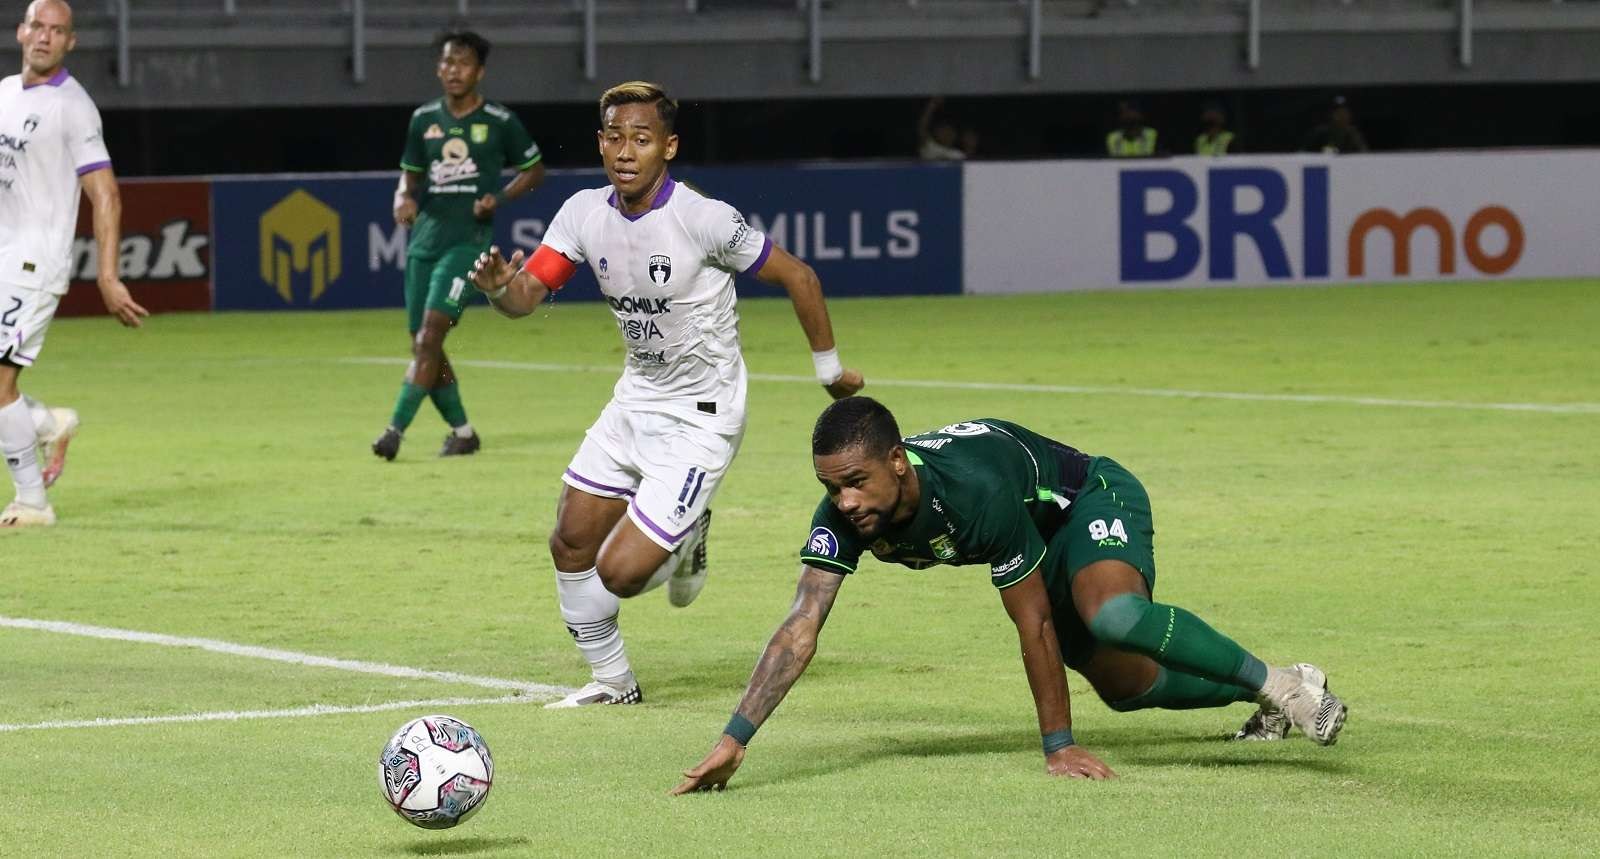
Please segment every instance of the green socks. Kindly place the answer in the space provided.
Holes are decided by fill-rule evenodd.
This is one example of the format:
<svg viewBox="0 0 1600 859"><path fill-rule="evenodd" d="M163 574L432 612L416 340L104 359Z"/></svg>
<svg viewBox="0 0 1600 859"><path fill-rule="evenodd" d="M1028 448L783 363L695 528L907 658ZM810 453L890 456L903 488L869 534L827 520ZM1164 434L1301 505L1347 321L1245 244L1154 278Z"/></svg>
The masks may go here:
<svg viewBox="0 0 1600 859"><path fill-rule="evenodd" d="M460 395L458 383L453 382L433 388L429 393L431 400L446 422L452 427L459 427L465 425L468 421Z"/></svg>
<svg viewBox="0 0 1600 859"><path fill-rule="evenodd" d="M1180 710L1219 707L1238 702L1255 701L1256 693L1242 686L1217 682L1188 674L1170 671L1162 666L1151 688L1131 698L1107 703L1114 711L1125 712L1150 708L1158 708Z"/></svg>
<svg viewBox="0 0 1600 859"><path fill-rule="evenodd" d="M428 396L428 390L408 382L404 382L402 386L390 423L396 430L403 432L412 422L424 398Z"/></svg>
<svg viewBox="0 0 1600 859"><path fill-rule="evenodd" d="M1121 594L1107 601L1089 623L1090 631L1102 642L1149 656L1163 666L1213 682L1259 690L1266 681L1267 670L1264 663L1193 614L1180 608L1154 603L1134 594Z"/></svg>

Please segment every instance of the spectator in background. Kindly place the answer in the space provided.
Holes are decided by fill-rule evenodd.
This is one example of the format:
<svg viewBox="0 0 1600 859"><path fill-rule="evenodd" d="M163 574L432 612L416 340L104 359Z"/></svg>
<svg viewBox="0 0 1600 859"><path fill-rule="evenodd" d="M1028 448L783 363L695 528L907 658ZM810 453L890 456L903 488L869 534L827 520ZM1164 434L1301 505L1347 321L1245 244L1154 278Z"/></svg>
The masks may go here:
<svg viewBox="0 0 1600 859"><path fill-rule="evenodd" d="M1350 109L1344 96L1336 96L1333 101L1327 122L1314 128L1306 140L1303 150L1333 154L1357 152L1367 152L1369 148L1361 132L1354 124Z"/></svg>
<svg viewBox="0 0 1600 859"><path fill-rule="evenodd" d="M1137 103L1129 99L1118 103L1117 127L1105 137L1107 155L1114 158L1128 158L1151 157L1157 154L1157 131L1144 124L1144 117Z"/></svg>
<svg viewBox="0 0 1600 859"><path fill-rule="evenodd" d="M962 160L969 154L958 147L958 130L945 116L937 116L944 103L942 95L930 98L922 113L918 123L919 157L924 160ZM974 148L976 144L976 133L971 131Z"/></svg>
<svg viewBox="0 0 1600 859"><path fill-rule="evenodd" d="M1226 128L1226 118L1220 103L1212 101L1203 105L1201 115L1201 132L1196 136L1194 154L1202 156L1222 156L1232 153L1235 134Z"/></svg>

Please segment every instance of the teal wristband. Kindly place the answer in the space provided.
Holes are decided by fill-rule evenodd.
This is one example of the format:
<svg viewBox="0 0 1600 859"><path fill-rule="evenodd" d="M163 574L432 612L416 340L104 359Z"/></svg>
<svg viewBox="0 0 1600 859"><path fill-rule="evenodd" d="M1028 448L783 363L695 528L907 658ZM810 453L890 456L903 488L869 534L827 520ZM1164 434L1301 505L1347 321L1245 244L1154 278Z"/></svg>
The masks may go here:
<svg viewBox="0 0 1600 859"><path fill-rule="evenodd" d="M758 728L741 714L735 713L730 719L723 733L732 738L742 746L747 746Z"/></svg>
<svg viewBox="0 0 1600 859"><path fill-rule="evenodd" d="M1042 740L1043 752L1047 756L1057 751L1075 744L1072 732L1069 727L1044 734Z"/></svg>

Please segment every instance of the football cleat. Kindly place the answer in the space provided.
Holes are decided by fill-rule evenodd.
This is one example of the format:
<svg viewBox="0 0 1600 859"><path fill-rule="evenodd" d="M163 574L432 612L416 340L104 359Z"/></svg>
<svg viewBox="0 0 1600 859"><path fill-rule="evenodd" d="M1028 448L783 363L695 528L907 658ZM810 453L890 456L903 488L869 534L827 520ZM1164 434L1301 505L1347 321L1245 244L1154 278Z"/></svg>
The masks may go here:
<svg viewBox="0 0 1600 859"><path fill-rule="evenodd" d="M481 448L481 442L479 437L474 431L470 436L464 437L459 436L452 432L446 436L438 455L442 457L468 455L475 453Z"/></svg>
<svg viewBox="0 0 1600 859"><path fill-rule="evenodd" d="M374 454L388 461L393 461L398 453L402 439L402 434L392 426L385 429L383 433L374 441L371 447Z"/></svg>
<svg viewBox="0 0 1600 859"><path fill-rule="evenodd" d="M1274 670L1269 675L1269 681L1262 693L1269 703L1285 713L1294 726L1319 745L1329 746L1335 743L1347 716L1348 708L1341 700L1327 689L1325 675L1314 666L1302 663L1289 670ZM1316 685L1313 681L1320 678L1323 685Z"/></svg>
<svg viewBox="0 0 1600 859"><path fill-rule="evenodd" d="M52 433L39 439L44 465L41 470L44 486L48 488L54 485L63 472L69 443L75 435L80 425L78 413L74 409L62 407L55 407L48 409L56 425Z"/></svg>
<svg viewBox="0 0 1600 859"><path fill-rule="evenodd" d="M0 530L17 529L28 527L53 526L57 521L53 507L47 504L42 508L24 504L19 501L13 501L0 514Z"/></svg>
<svg viewBox="0 0 1600 859"><path fill-rule="evenodd" d="M1290 719L1282 710L1261 706L1230 739L1237 741L1275 741L1287 738L1291 727ZM1288 671L1300 674L1303 681L1321 689L1326 689L1326 678L1323 672L1314 666L1306 663L1299 663L1289 667Z"/></svg>
<svg viewBox="0 0 1600 859"><path fill-rule="evenodd" d="M598 681L592 681L580 689L557 701L545 705L545 709L563 709L594 705L626 705L643 703L642 693L638 684L630 679L630 686L626 691Z"/></svg>
<svg viewBox="0 0 1600 859"><path fill-rule="evenodd" d="M693 549L684 558L668 583L668 600L674 607L686 607L694 601L705 585L707 574L707 539L712 512L708 508L696 523Z"/></svg>

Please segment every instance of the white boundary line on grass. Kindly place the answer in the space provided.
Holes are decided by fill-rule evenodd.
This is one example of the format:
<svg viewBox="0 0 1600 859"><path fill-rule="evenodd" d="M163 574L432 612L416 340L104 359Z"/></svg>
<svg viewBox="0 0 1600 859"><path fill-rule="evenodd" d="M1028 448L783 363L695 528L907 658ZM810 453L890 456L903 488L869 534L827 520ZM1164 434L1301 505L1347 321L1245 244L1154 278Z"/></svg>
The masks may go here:
<svg viewBox="0 0 1600 859"><path fill-rule="evenodd" d="M432 710L445 707L533 703L535 699L527 696L510 696L474 698L461 697L389 702L367 705L346 706L334 705L312 705L298 708L274 710L220 711L158 716L49 721L25 724L0 724L0 733L39 730L89 728L156 724L313 717L325 715L383 712L397 710Z"/></svg>
<svg viewBox="0 0 1600 859"><path fill-rule="evenodd" d="M1077 394L1311 404L1328 404L1376 407L1567 414L1600 414L1600 403L1577 402L1563 403L1476 402L1390 398L1345 395L1283 394L1128 387L903 379L886 379L871 376L869 386L1037 393ZM466 367L546 372L620 373L620 366L577 365L452 358L453 364ZM817 384L815 377L777 374L751 373L749 377L753 381ZM406 365L410 359L382 357L352 357L336 360L349 364Z"/></svg>

